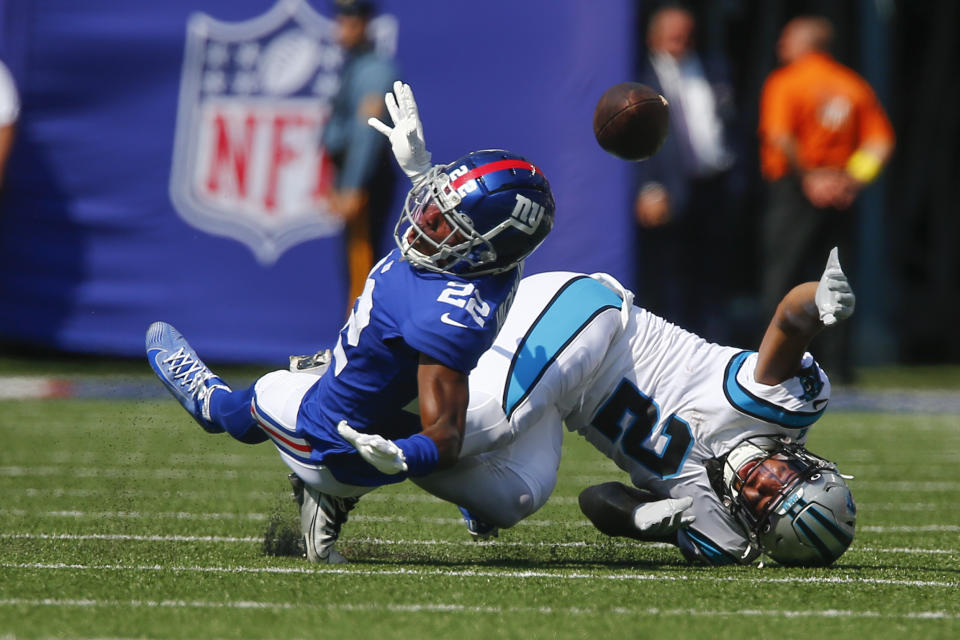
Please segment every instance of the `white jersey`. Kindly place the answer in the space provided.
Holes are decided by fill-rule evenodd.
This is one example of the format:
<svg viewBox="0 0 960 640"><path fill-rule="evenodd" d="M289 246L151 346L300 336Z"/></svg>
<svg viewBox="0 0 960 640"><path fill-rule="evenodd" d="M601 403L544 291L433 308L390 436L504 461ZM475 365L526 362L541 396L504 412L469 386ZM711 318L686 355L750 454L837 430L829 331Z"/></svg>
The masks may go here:
<svg viewBox="0 0 960 640"><path fill-rule="evenodd" d="M808 353L804 358L801 375L771 387L754 381L757 353L710 343L632 304L632 297L611 276L554 272L525 277L506 321L491 350L483 356L471 376L471 411L486 401L507 415L511 434L521 433L556 408L569 429L580 433L630 475L634 484L664 497L693 496L696 522L679 536L684 553L717 563L748 561L756 555L737 523L722 506L708 479L704 461L726 454L745 437L764 434L786 435L802 443L810 425L820 417L829 399L829 381Z"/></svg>

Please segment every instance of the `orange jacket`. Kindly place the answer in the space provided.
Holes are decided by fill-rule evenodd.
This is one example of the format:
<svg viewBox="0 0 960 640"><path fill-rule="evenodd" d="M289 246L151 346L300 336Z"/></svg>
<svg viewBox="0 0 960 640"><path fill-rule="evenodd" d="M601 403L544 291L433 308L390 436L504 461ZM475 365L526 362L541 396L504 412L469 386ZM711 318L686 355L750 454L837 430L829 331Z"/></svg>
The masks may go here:
<svg viewBox="0 0 960 640"><path fill-rule="evenodd" d="M823 53L810 53L770 74L764 84L760 104L759 134L761 146L761 171L767 180L776 180L791 171L787 156L772 142L779 137L788 136L796 143L798 164L805 169L828 167L842 168L855 150L868 140L893 143L894 135L890 122L871 88L863 78Z"/></svg>

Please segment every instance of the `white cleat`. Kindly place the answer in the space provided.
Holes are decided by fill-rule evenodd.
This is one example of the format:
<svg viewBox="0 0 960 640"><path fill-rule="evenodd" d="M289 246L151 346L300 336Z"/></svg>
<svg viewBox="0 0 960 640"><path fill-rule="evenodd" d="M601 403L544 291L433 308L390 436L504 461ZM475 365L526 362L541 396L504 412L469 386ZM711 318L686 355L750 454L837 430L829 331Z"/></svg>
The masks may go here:
<svg viewBox="0 0 960 640"><path fill-rule="evenodd" d="M299 503L301 530L305 544L307 560L314 563L341 564L349 562L334 547L339 536L342 525L347 522L349 512L358 503L358 498L340 498L323 493L306 484L296 474L290 474L289 479L293 488L293 497Z"/></svg>

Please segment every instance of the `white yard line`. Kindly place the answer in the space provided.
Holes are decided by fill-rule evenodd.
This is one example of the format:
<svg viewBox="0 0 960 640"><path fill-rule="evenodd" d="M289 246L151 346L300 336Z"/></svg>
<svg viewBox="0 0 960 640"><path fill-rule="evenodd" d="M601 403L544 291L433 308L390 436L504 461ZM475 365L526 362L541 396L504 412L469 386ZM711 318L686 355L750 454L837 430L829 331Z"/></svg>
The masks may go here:
<svg viewBox="0 0 960 640"><path fill-rule="evenodd" d="M856 551L879 553L925 554L938 555L946 555L955 556L960 555L960 550L952 549L907 548L901 547L886 548L864 547L857 547L855 546L850 549Z"/></svg>
<svg viewBox="0 0 960 640"><path fill-rule="evenodd" d="M5 497L10 498L20 494L25 497L59 498L136 497L143 497L151 499L166 498L209 500L213 497L225 497L267 500L291 495L289 491L282 491L278 482L278 490L254 490L239 492L228 487L224 488L220 485L209 490L168 490L125 488L120 489L108 486L87 489L58 487L52 488L28 487L7 491ZM363 495L363 503L386 503L393 502L435 504L443 504L443 500L424 492L416 493L401 493L381 491ZM555 496L550 499L551 503L566 504L577 504L577 497ZM939 508L944 505L931 505ZM890 508L899 508L897 504Z"/></svg>
<svg viewBox="0 0 960 640"><path fill-rule="evenodd" d="M53 517L83 519L142 519L146 518L159 519L194 520L212 520L219 521L240 520L263 521L267 520L269 516L262 513L205 513L183 512L150 512L128 511L108 511L94 512L74 510L66 510L38 511L18 509L0 509L0 515L42 517Z"/></svg>
<svg viewBox="0 0 960 640"><path fill-rule="evenodd" d="M857 528L857 532L882 533L912 533L935 532L960 532L960 525L938 525L935 524L931 525L904 526L894 525L863 526Z"/></svg>
<svg viewBox="0 0 960 640"><path fill-rule="evenodd" d="M600 609L595 607L569 607L475 606L459 604L429 603L385 604L363 603L331 603L325 604L253 601L247 600L222 602L190 600L137 600L59 599L53 598L37 599L12 598L0 600L0 607L35 607L114 608L119 607L136 608L255 609L278 610L314 610L360 612L453 613L505 614L582 616L587 615L614 615L653 617L734 617L747 616L771 618L826 618L956 620L960 614L944 611L909 611L900 613L842 610L813 610L739 609L729 610L644 608L618 607Z"/></svg>
<svg viewBox="0 0 960 640"><path fill-rule="evenodd" d="M86 519L139 519L214 520L234 521L239 520L266 521L271 516L263 513L245 513L213 512L209 513L177 512L102 511L59 510L41 511L0 508L0 515ZM905 525L878 525L858 527L858 532L885 533L960 532L960 525L949 524ZM351 521L358 522L399 523L419 523L443 525L462 525L463 521L459 518L388 516L357 515L351 515ZM522 520L518 526L550 527L563 526L576 526L591 527L591 523L584 521L561 521L538 519Z"/></svg>
<svg viewBox="0 0 960 640"><path fill-rule="evenodd" d="M58 477L66 475L72 478L113 478L126 479L193 480L200 478L210 478L224 480L249 479L253 477L273 478L279 482L285 478L286 472L279 465L276 469L218 468L201 467L165 468L146 468L141 466L121 467L79 467L66 464L62 466L0 466L0 476L15 477Z"/></svg>
<svg viewBox="0 0 960 640"><path fill-rule="evenodd" d="M47 540L85 541L94 540L122 541L171 542L179 543L186 542L235 543L263 542L263 537L192 536L174 535L143 535L121 534L45 534L14 533L10 534L0 534L0 539Z"/></svg>
<svg viewBox="0 0 960 640"><path fill-rule="evenodd" d="M281 490L254 490L239 492L234 490L214 488L207 490L167 490L107 487L86 489L74 488L53 488L25 487L10 491L5 494L8 499L16 498L18 493L25 497L66 498L129 497L146 497L152 500L175 497L179 499L204 500L219 496L240 497L251 500L261 499L265 500L281 498L285 492ZM916 503L893 502L889 503L865 503L858 501L857 505L859 512L870 511L909 511L913 512L938 511L957 507L958 503L954 501L935 503L930 502ZM414 493L400 493L393 491L375 491L363 496L363 503L384 503L443 504L443 500L424 492ZM574 496L551 496L548 505L578 505L578 498Z"/></svg>
<svg viewBox="0 0 960 640"><path fill-rule="evenodd" d="M242 566L224 567L144 565L101 565L54 563L0 563L0 567L10 569L69 571L157 571L177 573L312 574L362 577L392 575L417 577L441 577L527 580L531 579L560 580L640 581L661 582L698 582L776 584L865 584L956 589L960 586L960 582L844 577L749 577L740 575L722 576L703 574L678 575L674 574L610 573L596 574L577 572L555 572L540 570L512 571L398 568L377 570L322 567L246 567Z"/></svg>
<svg viewBox="0 0 960 640"><path fill-rule="evenodd" d="M147 542L196 543L263 543L263 536L231 537L223 536L145 535L117 534L62 534L0 533L0 540L6 539L83 541L94 540ZM594 546L593 543L581 541L569 542L533 542L498 540L478 542L471 540L405 539L391 539L344 536L344 542L352 543L375 544L389 546L449 546L482 547L545 548L584 548ZM960 555L960 550L952 549L895 547L891 548L867 547L853 546L851 552L946 555ZM606 543L613 546L627 548L641 544L646 547L664 548L668 549L674 546L663 543L639 543L626 540L612 539Z"/></svg>
<svg viewBox="0 0 960 640"><path fill-rule="evenodd" d="M15 465L0 466L0 477L40 477L61 476L65 473L77 478L141 478L170 480L203 478L236 479L264 476L276 479L279 487L287 472L285 468L278 465L275 469L266 467L252 468L242 465L235 467L212 468L198 464L177 468L172 466L153 468L141 466L119 467L56 465L25 466ZM898 481L858 479L853 482L854 488L903 492L947 492L960 490L960 481ZM562 479L588 483L611 481L611 475L591 475L564 474ZM950 466L945 462L943 466Z"/></svg>

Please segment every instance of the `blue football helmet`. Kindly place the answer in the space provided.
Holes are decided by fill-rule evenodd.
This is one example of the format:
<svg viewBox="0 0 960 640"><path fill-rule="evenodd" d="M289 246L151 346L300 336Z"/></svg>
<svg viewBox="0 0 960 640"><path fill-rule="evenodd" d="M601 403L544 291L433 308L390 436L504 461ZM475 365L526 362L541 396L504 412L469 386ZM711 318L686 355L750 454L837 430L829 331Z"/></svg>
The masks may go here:
<svg viewBox="0 0 960 640"><path fill-rule="evenodd" d="M745 439L732 450L724 459L721 500L745 529L750 539L767 555L781 564L796 566L822 566L831 564L844 553L851 543L855 534L856 508L851 492L835 464L812 453L797 443L782 438L757 437Z"/></svg>
<svg viewBox="0 0 960 640"><path fill-rule="evenodd" d="M518 264L540 245L553 227L555 206L550 185L539 169L523 157L503 150L483 150L471 153L447 165L436 165L408 193L403 212L395 227L394 238L406 258L413 266L435 272L453 273L467 278L507 271Z"/></svg>

